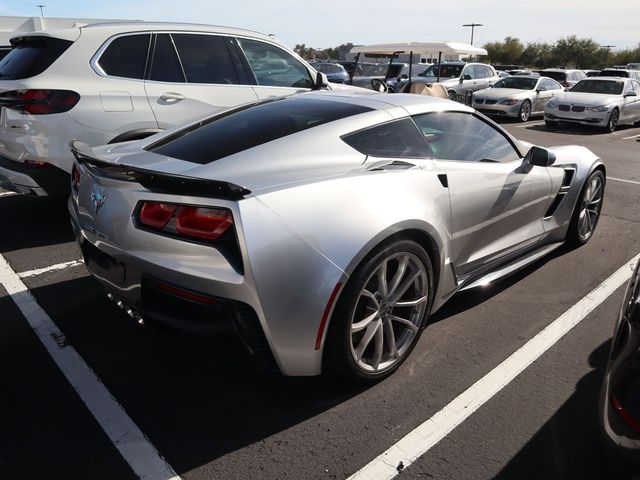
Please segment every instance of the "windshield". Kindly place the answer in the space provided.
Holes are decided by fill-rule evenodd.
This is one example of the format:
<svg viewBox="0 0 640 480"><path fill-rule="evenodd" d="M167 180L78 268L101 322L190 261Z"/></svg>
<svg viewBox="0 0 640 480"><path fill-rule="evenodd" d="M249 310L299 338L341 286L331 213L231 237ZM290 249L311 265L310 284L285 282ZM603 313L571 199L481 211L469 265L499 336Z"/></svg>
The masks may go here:
<svg viewBox="0 0 640 480"><path fill-rule="evenodd" d="M612 95L621 95L624 85L624 81L613 81L590 79L586 79L578 82L570 91L575 92L590 93Z"/></svg>
<svg viewBox="0 0 640 480"><path fill-rule="evenodd" d="M442 64L440 70L440 78L458 78L460 75L464 66L459 64L453 65ZM418 76L425 77L437 77L438 75L439 65L433 65Z"/></svg>
<svg viewBox="0 0 640 480"><path fill-rule="evenodd" d="M525 90L533 90L537 83L537 78L506 77L500 80L493 85L493 88L509 88Z"/></svg>

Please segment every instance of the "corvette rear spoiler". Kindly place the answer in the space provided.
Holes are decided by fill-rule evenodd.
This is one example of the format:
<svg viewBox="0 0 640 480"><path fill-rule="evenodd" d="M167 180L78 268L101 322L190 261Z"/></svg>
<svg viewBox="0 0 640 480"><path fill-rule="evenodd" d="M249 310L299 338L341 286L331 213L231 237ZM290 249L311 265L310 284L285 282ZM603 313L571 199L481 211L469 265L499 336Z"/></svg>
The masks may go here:
<svg viewBox="0 0 640 480"><path fill-rule="evenodd" d="M112 178L125 181L137 182L152 192L161 193L199 196L235 200L239 200L252 192L248 189L229 182L204 179L176 174L164 173L121 164L116 164L96 157L86 143L73 140L69 143L71 151L79 164L83 164L103 175Z"/></svg>

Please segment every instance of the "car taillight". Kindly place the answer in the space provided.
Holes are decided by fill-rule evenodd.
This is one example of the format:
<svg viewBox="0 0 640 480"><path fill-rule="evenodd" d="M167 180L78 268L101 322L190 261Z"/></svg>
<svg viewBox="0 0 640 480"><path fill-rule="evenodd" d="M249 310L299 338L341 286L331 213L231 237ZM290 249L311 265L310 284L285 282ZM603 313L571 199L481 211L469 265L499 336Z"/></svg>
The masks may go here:
<svg viewBox="0 0 640 480"><path fill-rule="evenodd" d="M228 209L154 202L143 202L137 209L137 218L139 225L175 236L210 241L219 240L233 224L233 215Z"/></svg>
<svg viewBox="0 0 640 480"><path fill-rule="evenodd" d="M9 108L35 115L61 113L69 111L77 104L80 99L80 95L76 92L65 90L55 90L34 89L22 91L11 91L0 94L0 106Z"/></svg>
<svg viewBox="0 0 640 480"><path fill-rule="evenodd" d="M25 160L24 163L25 166L36 168L44 168L51 167L53 166L49 163L43 161L31 160Z"/></svg>
<svg viewBox="0 0 640 480"><path fill-rule="evenodd" d="M71 183L72 191L77 194L79 189L80 177L80 172L78 166L74 163L73 167L72 168L71 179Z"/></svg>
<svg viewBox="0 0 640 480"><path fill-rule="evenodd" d="M628 425L636 431L640 433L640 422L631 415L623 406L615 396L611 393L610 398L611 404L614 410L625 422Z"/></svg>

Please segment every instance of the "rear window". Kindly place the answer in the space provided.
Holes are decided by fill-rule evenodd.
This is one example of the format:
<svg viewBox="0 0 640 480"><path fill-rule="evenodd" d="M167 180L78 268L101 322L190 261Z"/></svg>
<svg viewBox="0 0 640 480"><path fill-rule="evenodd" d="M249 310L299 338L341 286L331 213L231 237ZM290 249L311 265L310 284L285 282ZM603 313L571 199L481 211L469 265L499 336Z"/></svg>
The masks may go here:
<svg viewBox="0 0 640 480"><path fill-rule="evenodd" d="M202 125L187 128L148 147L148 151L193 163L206 164L268 142L326 123L369 111L367 107L340 102L306 99L283 98L239 109L205 120Z"/></svg>
<svg viewBox="0 0 640 480"><path fill-rule="evenodd" d="M12 50L0 61L0 79L7 80L12 80L28 78L39 74L43 72L57 60L61 55L73 42L55 38L39 36L32 36L19 38L14 42Z"/></svg>
<svg viewBox="0 0 640 480"><path fill-rule="evenodd" d="M629 76L629 72L618 70L602 70L599 74L599 76L623 77L628 78Z"/></svg>
<svg viewBox="0 0 640 480"><path fill-rule="evenodd" d="M410 158L430 157L432 154L423 136L411 119L406 118L373 127L342 137L343 141L361 153L375 157Z"/></svg>

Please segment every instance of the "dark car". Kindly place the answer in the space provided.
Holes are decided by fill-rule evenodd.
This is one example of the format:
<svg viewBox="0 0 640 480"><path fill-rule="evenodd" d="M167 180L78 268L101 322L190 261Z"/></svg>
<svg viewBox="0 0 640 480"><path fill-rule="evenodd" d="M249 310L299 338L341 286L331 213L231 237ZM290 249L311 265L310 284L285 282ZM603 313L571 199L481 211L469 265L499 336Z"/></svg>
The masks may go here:
<svg viewBox="0 0 640 480"><path fill-rule="evenodd" d="M311 64L316 70L325 74L329 82L338 83L348 83L349 79L350 79L349 74L343 66L337 63L327 62L316 62Z"/></svg>
<svg viewBox="0 0 640 480"><path fill-rule="evenodd" d="M624 69L610 68L606 68L599 72L598 76L616 77L627 78L632 78L640 81L640 71Z"/></svg>
<svg viewBox="0 0 640 480"><path fill-rule="evenodd" d="M540 75L548 77L553 79L557 81L564 87L572 87L579 81L586 78L586 74L582 70L578 70L549 68L544 70L540 72Z"/></svg>
<svg viewBox="0 0 640 480"><path fill-rule="evenodd" d="M606 443L615 466L623 474L640 473L640 263L639 261L628 285L615 329L610 356L604 379L600 401L600 420Z"/></svg>

